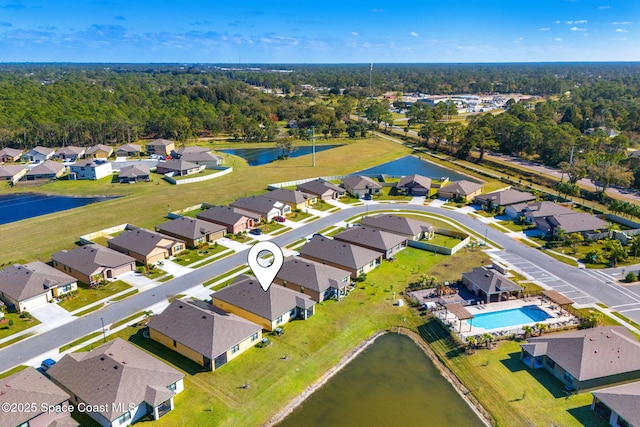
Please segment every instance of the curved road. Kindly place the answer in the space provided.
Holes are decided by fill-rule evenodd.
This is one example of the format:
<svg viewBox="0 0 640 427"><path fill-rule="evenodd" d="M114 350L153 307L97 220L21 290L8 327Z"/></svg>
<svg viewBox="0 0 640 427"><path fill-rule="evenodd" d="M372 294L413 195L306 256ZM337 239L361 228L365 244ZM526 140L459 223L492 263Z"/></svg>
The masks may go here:
<svg viewBox="0 0 640 427"><path fill-rule="evenodd" d="M514 240L503 233L488 226L477 219L462 213L436 207L401 204L368 204L370 205L347 208L275 237L271 240L281 246L295 242L335 223L366 212L397 210L411 210L444 215L475 231L504 248L494 254L514 263L528 262L549 279L548 285L566 293L568 288L593 301L600 301L610 306L624 305L635 311L624 313L629 317L640 322L640 288L624 287L612 282L609 276L575 268L560 262L546 255L542 251L528 247ZM218 276L246 262L246 250L230 256L195 270L185 275L160 284L153 288L107 306L59 327L24 340L14 345L0 349L0 373L102 328L101 318L107 325L144 310L151 306L214 277Z"/></svg>

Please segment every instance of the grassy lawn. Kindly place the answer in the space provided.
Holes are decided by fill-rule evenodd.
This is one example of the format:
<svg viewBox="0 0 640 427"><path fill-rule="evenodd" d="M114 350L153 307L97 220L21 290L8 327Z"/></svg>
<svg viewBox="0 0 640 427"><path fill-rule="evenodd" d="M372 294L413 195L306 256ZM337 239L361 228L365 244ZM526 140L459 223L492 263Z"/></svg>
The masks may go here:
<svg viewBox="0 0 640 427"><path fill-rule="evenodd" d="M313 209L320 211L332 211L330 210L335 209L339 210L340 209L332 205L323 201L319 201L319 202L312 206L310 207Z"/></svg>
<svg viewBox="0 0 640 427"><path fill-rule="evenodd" d="M524 228L522 224L517 224L513 221L503 220L498 222L499 224L508 229L514 232L522 232L526 230L535 228L535 225L527 224L524 225Z"/></svg>
<svg viewBox="0 0 640 427"><path fill-rule="evenodd" d="M167 272L156 266L153 267L155 268L149 270L144 273L143 274L143 275L152 280L158 279L157 278L167 274Z"/></svg>
<svg viewBox="0 0 640 427"><path fill-rule="evenodd" d="M16 333L32 327L37 325L40 323L37 319L33 317L21 318L19 313L9 313L5 312L3 319L6 319L6 321L0 324L0 339L7 337ZM13 323L10 327L9 324L12 321Z"/></svg>
<svg viewBox="0 0 640 427"><path fill-rule="evenodd" d="M344 227L338 227L326 233L320 233L327 237L332 237L339 233L346 230L345 229Z"/></svg>
<svg viewBox="0 0 640 427"><path fill-rule="evenodd" d="M85 315L98 310L104 307L104 303L103 303L96 305L86 310L84 310L75 314L74 316L79 317L81 317Z"/></svg>
<svg viewBox="0 0 640 427"><path fill-rule="evenodd" d="M91 339L96 337L102 335L102 331L98 331L83 337L59 348L59 352L63 352L67 350L83 343L90 340Z"/></svg>
<svg viewBox="0 0 640 427"><path fill-rule="evenodd" d="M296 212L293 212L293 214L287 217L287 220L296 221L300 221L304 220L313 216L311 213L300 211Z"/></svg>
<svg viewBox="0 0 640 427"><path fill-rule="evenodd" d="M397 189L394 187L383 187L381 191L380 196L374 198L377 200L411 200L413 196L409 196L397 193Z"/></svg>
<svg viewBox="0 0 640 427"><path fill-rule="evenodd" d="M136 289L131 290L131 291L119 296L112 298L111 301L114 302L122 300L131 296L138 293L140 291L137 289Z"/></svg>
<svg viewBox="0 0 640 427"><path fill-rule="evenodd" d="M187 266L194 263L204 259L212 256L223 251L227 250L229 248L219 244L215 243L203 249L188 249L180 253L173 261L183 266Z"/></svg>
<svg viewBox="0 0 640 427"><path fill-rule="evenodd" d="M592 399L591 393L584 393L568 396L564 391L562 383L542 368L531 372L520 360L520 344L513 341L502 341L493 350L479 349L472 355L466 355L463 349L433 320L419 328L422 335L446 365L466 384L470 391L493 416L498 426L583 426L604 427L609 424L589 410Z"/></svg>
<svg viewBox="0 0 640 427"><path fill-rule="evenodd" d="M461 240L453 237L440 234L435 234L433 238L426 242L436 245L450 248L458 244Z"/></svg>
<svg viewBox="0 0 640 427"><path fill-rule="evenodd" d="M359 204L363 204L362 200L357 198L351 197L344 197L339 199L339 202L346 204L355 204L353 205Z"/></svg>
<svg viewBox="0 0 640 427"><path fill-rule="evenodd" d="M249 268L246 264L237 267L231 270L211 279L204 282L202 285L206 287L230 275Z"/></svg>
<svg viewBox="0 0 640 427"><path fill-rule="evenodd" d="M115 294L131 288L132 287L125 282L118 280L99 287L91 288L83 284L79 284L77 293L61 301L59 305L66 310L72 312L84 306L109 297Z"/></svg>

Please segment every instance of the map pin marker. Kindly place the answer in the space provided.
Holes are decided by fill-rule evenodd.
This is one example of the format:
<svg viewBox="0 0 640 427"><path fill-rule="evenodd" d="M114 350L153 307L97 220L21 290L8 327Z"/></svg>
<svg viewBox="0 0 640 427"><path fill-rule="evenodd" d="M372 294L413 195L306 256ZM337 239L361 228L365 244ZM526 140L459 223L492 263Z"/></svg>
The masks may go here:
<svg viewBox="0 0 640 427"><path fill-rule="evenodd" d="M248 264L256 278L265 292L268 290L272 282L280 270L283 264L283 256L282 249L276 244L270 241L261 241L252 246L248 253ZM264 266L260 263L265 263L266 261L260 259L260 252L270 252L273 256L273 260L271 264L267 266Z"/></svg>

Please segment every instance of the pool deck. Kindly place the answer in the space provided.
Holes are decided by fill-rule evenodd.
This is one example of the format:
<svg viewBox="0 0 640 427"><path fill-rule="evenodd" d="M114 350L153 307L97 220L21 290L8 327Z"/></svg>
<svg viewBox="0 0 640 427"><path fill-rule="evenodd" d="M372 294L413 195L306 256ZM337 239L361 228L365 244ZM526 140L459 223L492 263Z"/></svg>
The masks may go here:
<svg viewBox="0 0 640 427"><path fill-rule="evenodd" d="M547 301L539 297L531 297L529 298L519 299L487 304L483 304L463 307L471 314L476 315L519 308L534 305L545 312L550 316L547 320L491 329L480 328L472 325L470 326L466 320L461 321L451 313L444 310L439 310L436 314L439 318L463 339L469 336L480 336L488 332L495 337L506 336L513 334L520 334L524 333L523 326L533 326L540 323L547 324L550 330L567 327L578 323L578 319L555 304Z"/></svg>

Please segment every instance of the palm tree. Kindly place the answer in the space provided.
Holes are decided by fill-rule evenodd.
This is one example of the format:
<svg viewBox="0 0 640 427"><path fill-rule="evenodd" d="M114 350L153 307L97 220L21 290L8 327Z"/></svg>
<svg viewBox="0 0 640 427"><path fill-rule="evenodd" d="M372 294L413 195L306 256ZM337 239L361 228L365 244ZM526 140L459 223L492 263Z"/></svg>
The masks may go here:
<svg viewBox="0 0 640 427"><path fill-rule="evenodd" d="M484 333L481 337L482 342L484 343L487 349L489 349L491 348L491 344L494 339L494 338L491 334L487 333Z"/></svg>
<svg viewBox="0 0 640 427"><path fill-rule="evenodd" d="M538 323L540 324L536 324L536 329L538 330L539 334L539 336L541 336L545 330L546 331L548 329L548 325L544 323Z"/></svg>
<svg viewBox="0 0 640 427"><path fill-rule="evenodd" d="M630 248L634 255L634 259L637 258L637 254L640 249L640 234L634 236L633 237L630 242Z"/></svg>
<svg viewBox="0 0 640 427"><path fill-rule="evenodd" d="M467 336L466 339L468 345L468 349L471 353L472 352L474 351L477 344L477 340L475 336Z"/></svg>
<svg viewBox="0 0 640 427"><path fill-rule="evenodd" d="M531 336L533 332L533 328L531 326L527 325L526 325L522 328L524 332L524 339L526 339L530 336Z"/></svg>

